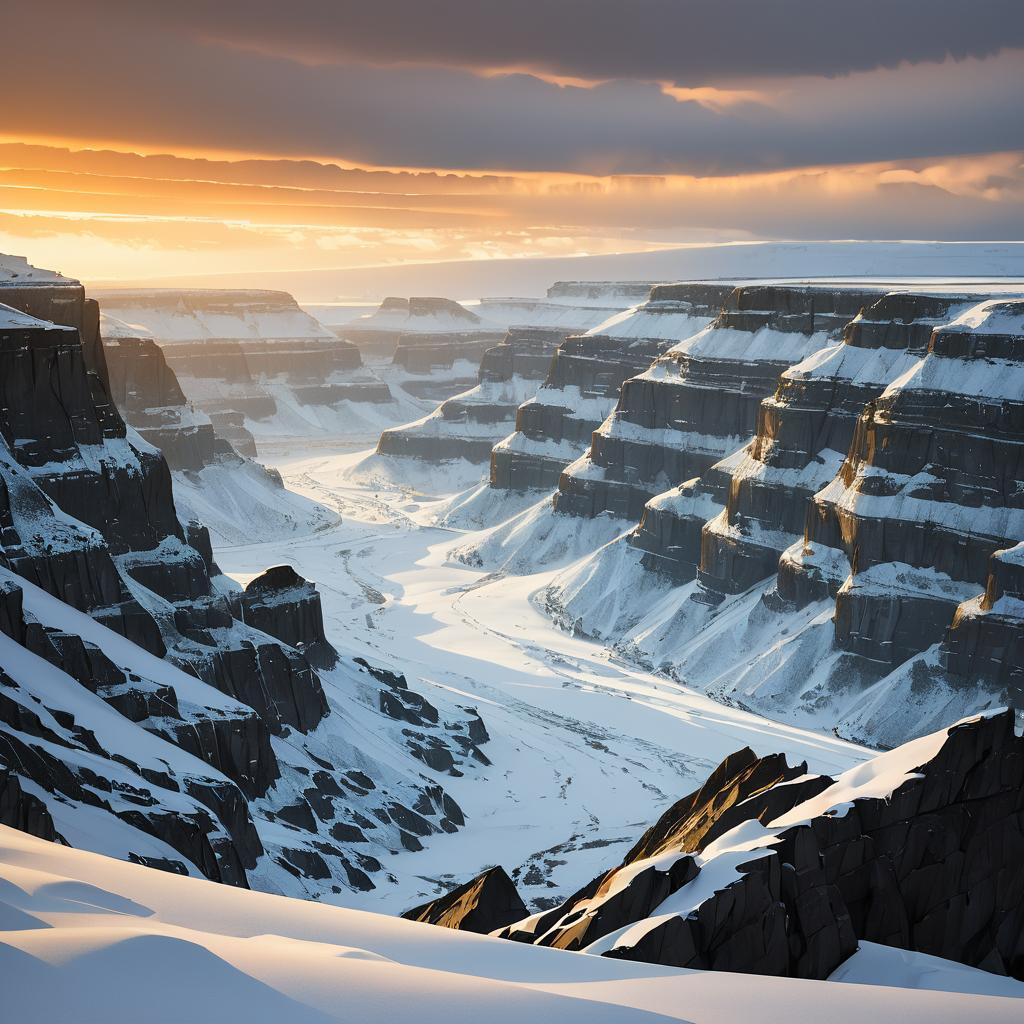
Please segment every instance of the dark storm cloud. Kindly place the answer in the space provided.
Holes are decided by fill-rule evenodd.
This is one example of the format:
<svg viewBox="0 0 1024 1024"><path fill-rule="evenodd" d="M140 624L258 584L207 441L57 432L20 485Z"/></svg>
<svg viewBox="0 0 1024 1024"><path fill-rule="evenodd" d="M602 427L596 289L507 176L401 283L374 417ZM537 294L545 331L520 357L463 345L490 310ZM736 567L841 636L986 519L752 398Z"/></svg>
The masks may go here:
<svg viewBox="0 0 1024 1024"><path fill-rule="evenodd" d="M289 53L324 60L352 59L388 63L401 62L468 67L519 67L590 79L626 78L667 80L692 87L739 78L809 75L830 76L911 62L991 55L1006 47L1024 46L1024 4L1019 0L634 0L291 0L217 0L100 0L87 6L102 19L126 18L154 29L209 34L278 53Z"/></svg>
<svg viewBox="0 0 1024 1024"><path fill-rule="evenodd" d="M774 105L747 102L718 110L668 97L650 82L618 80L590 89L558 87L524 74L481 78L461 69L422 66L376 67L361 63L314 65L197 39L194 31L172 31L174 14L161 15L164 31L154 31L156 15L135 4L136 16L118 18L115 2L75 6L53 0L49 4L19 5L3 20L23 45L7 49L0 70L4 107L0 132L125 141L140 146L192 147L285 155L320 154L380 165L629 173L726 174L800 166L890 160L1021 148L1024 122L1020 101L1021 50L984 61L923 65L841 79L798 80ZM256 35L269 33L269 7L255 2L236 15ZM735 30L704 43L725 55L740 44ZM543 37L543 14L529 14L530 4L507 3ZM312 32L309 4L279 5ZM654 52L665 49L657 20L645 29ZM573 4L551 4L556 23ZM838 21L832 46L846 52ZM403 38L409 27L399 20L389 30ZM613 8L635 11L645 3L623 2ZM187 0L168 6L169 11L188 12ZM583 54L587 30L571 49ZM667 12L694 6L662 3ZM979 19L963 16L965 33ZM786 4L756 4L777 11ZM609 33L614 21L610 14L603 23ZM939 12L952 6L931 0ZM438 16L439 4L422 4ZM681 33L678 45L694 48ZM378 12L389 4L365 4ZM876 24L879 38L892 35Z"/></svg>

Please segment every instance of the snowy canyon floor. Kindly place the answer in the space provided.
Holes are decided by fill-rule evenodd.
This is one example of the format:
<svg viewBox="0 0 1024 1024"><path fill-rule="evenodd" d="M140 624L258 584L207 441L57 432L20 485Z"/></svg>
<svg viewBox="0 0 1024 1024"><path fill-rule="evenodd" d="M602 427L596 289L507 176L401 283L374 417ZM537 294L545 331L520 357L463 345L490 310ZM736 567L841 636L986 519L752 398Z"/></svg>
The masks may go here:
<svg viewBox="0 0 1024 1024"><path fill-rule="evenodd" d="M456 834L430 837L424 851L394 853L372 892L325 897L328 901L394 914L448 889L493 864L502 864L515 878L528 905L540 910L569 895L588 876L615 862L666 806L697 786L726 754L747 745L760 754L779 751L819 772L834 774L867 757L867 750L833 737L785 725L724 705L629 664L597 644L560 632L534 601L555 571L512 577L490 575L450 559L450 549L466 541L467 534L429 525L429 503L406 491L362 481L353 469L366 453L339 454L279 448L266 460L281 472L287 486L340 512L343 522L310 535L267 543L217 548L216 557L225 572L244 584L270 564L289 563L321 590L327 638L377 664L405 673L413 687L430 700L432 691L478 708L492 739L483 749L492 764L473 778L438 775L424 765L424 775L442 783L465 811L468 826ZM331 720L320 727L345 730L345 719Z"/></svg>

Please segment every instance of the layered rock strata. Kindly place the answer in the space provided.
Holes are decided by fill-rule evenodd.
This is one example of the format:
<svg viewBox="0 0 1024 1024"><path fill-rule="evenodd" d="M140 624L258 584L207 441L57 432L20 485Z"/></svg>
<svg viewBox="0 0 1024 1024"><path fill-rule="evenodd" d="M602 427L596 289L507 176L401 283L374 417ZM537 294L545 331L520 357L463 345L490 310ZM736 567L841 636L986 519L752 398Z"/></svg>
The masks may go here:
<svg viewBox="0 0 1024 1024"><path fill-rule="evenodd" d="M870 736L885 744L895 744L907 731L907 719L914 721L911 729L924 727L944 717L979 707L1009 706L1024 714L1024 542L992 554L985 591L959 604L941 641L896 667L861 695L845 712L840 725L849 734Z"/></svg>
<svg viewBox="0 0 1024 1024"><path fill-rule="evenodd" d="M712 598L740 592L775 573L782 553L801 537L807 508L813 496L837 474L852 441L859 413L925 353L933 329L972 304L968 296L892 293L871 304L846 327L841 345L821 350L783 375L776 394L761 404L756 437L751 444L715 468L728 482L728 497L723 511L703 528L699 577L704 591Z"/></svg>
<svg viewBox="0 0 1024 1024"><path fill-rule="evenodd" d="M490 485L494 488L520 491L553 489L566 466L583 453L593 433L612 409L624 380L640 372L680 338L696 332L708 324L730 290L729 286L710 284L654 286L647 301L604 322L583 335L568 338L556 352L541 389L517 411L515 432L496 446L491 459Z"/></svg>
<svg viewBox="0 0 1024 1024"><path fill-rule="evenodd" d="M353 320L337 329L340 336L378 363L385 362L390 365L379 370L386 380L412 398L427 402L441 401L472 387L484 352L500 342L504 334L504 326L489 321L453 300L439 297L385 298L374 313Z"/></svg>
<svg viewBox="0 0 1024 1024"><path fill-rule="evenodd" d="M824 979L857 949L858 939L922 952L1019 978L1024 977L1024 831L1024 742L1015 733L1011 713L967 720L877 757L836 779L806 774L806 766L789 767L780 755L761 759L745 749L725 760L702 787L670 808L618 866L599 876L560 906L494 932L513 940L677 967ZM419 918L462 927L459 915L445 915L418 907Z"/></svg>
<svg viewBox="0 0 1024 1024"><path fill-rule="evenodd" d="M252 433L289 434L348 403L375 405L393 401L389 387L363 365L359 350L300 309L291 296L284 292L211 290L199 291L156 290L103 292L104 309L124 321L141 327L157 341L189 400L218 421L218 426L238 441L245 454L253 454Z"/></svg>
<svg viewBox="0 0 1024 1024"><path fill-rule="evenodd" d="M417 422L382 432L377 449L378 454L411 457L437 463L460 458L469 462L486 463L489 459L493 445L506 436L513 427L517 408L535 393L546 373L555 349L562 337L547 330L528 328L515 328L510 330L500 345L489 348L482 357L477 386L443 402L437 410Z"/></svg>
<svg viewBox="0 0 1024 1024"><path fill-rule="evenodd" d="M199 470L223 457L230 457L237 454L229 443L218 436L209 417L189 404L174 373L168 366L162 351L143 327L136 328L105 314L101 318L101 330L110 383L111 396L123 416L150 444L160 449L172 470Z"/></svg>
<svg viewBox="0 0 1024 1024"><path fill-rule="evenodd" d="M1012 548L1024 538L1019 496L1024 490L1020 451L1022 302L944 289L890 294L865 309L847 328L841 343L827 345L782 375L776 395L762 402L755 441L693 481L648 503L640 527L572 568L548 592L549 608L566 626L613 641L618 648L725 700L887 747L960 716L1003 705L1024 709L1017 682L991 668L1014 652L1013 619L985 612L979 598L993 573L994 552Z"/></svg>
<svg viewBox="0 0 1024 1024"><path fill-rule="evenodd" d="M320 597L314 585L298 575L291 566L281 565L269 569L251 581L239 597L241 617L245 622L301 651L310 663L320 668L331 668L337 661L338 655L325 636Z"/></svg>
<svg viewBox="0 0 1024 1024"><path fill-rule="evenodd" d="M838 559L839 574L818 573L816 587L835 587L836 642L840 648L879 663L894 665L942 639L959 605L985 588L992 554L1024 539L1024 328L1024 300L994 300L978 304L932 333L927 353L868 405L857 423L847 459L834 480L816 494L807 515L805 547L843 552L850 571L847 577ZM797 596L802 596L800 573L785 567Z"/></svg>
<svg viewBox="0 0 1024 1024"><path fill-rule="evenodd" d="M161 349L142 327L128 325L104 313L101 318L102 343L109 373L111 393L120 412L143 439L162 452L175 478L176 501L187 518L203 519L219 542L234 543L275 538L292 533L306 533L331 525L337 518L323 506L285 490L279 474L240 454L222 434L214 419L188 402ZM255 455L255 445L239 413L235 422L228 424L228 433L239 441L247 452Z"/></svg>
<svg viewBox="0 0 1024 1024"><path fill-rule="evenodd" d="M720 313L710 325L673 346L647 370L623 383L616 409L594 433L589 452L565 471L554 504L558 511L589 518L606 511L625 519L639 520L647 501L672 486L704 474L713 465L748 442L754 434L761 400L774 393L779 374L828 342L874 295L869 291L821 287L741 286L729 294ZM653 298L676 286L663 286L652 293Z"/></svg>
<svg viewBox="0 0 1024 1024"><path fill-rule="evenodd" d="M873 300L843 328L841 341L828 340L804 360L781 372L774 394L757 401L754 438L694 477L654 497L644 505L638 526L627 542L641 552L643 567L680 584L696 578L702 565L702 545L707 544L708 559L701 578L713 603L724 593L738 593L775 572L781 553L801 535L809 498L835 475L848 449L856 419L865 404L914 363L925 350L933 327L970 301L965 295L893 292ZM854 302L867 297L855 292Z"/></svg>

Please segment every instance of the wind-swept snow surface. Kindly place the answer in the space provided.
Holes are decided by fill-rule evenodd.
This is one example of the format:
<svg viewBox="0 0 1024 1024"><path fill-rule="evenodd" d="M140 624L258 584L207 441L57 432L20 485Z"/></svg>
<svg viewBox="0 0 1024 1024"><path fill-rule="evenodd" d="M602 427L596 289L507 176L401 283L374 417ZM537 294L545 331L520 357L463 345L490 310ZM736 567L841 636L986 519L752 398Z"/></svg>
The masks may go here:
<svg viewBox="0 0 1024 1024"><path fill-rule="evenodd" d="M1019 1019L1016 983L934 960L874 947L863 949L842 968L842 984L679 971L533 947L183 878L55 845L0 826L0 977L3 981L5 1018L23 1024L73 1021L77 1024L166 1024L244 1021L248 1024L325 1024L330 1021L415 1021L427 1024L482 1021L519 1024L524 1020L613 1024L682 1021L704 1024L827 1018L831 1024L863 1024L864 1019L941 1024L971 1020L985 1024ZM872 977L888 987L862 983Z"/></svg>

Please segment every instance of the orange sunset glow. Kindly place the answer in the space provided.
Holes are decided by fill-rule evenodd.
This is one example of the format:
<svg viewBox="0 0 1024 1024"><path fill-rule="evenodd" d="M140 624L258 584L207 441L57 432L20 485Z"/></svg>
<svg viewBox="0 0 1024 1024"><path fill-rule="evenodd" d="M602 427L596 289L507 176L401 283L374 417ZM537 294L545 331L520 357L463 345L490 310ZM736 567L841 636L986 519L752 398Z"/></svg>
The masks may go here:
<svg viewBox="0 0 1024 1024"><path fill-rule="evenodd" d="M280 18L260 6L239 22L212 8L194 14L113 2L84 9L69 3L48 29L48 47L6 60L0 74L7 95L19 94L0 127L0 246L45 264L74 265L88 281L183 280L224 273L294 271L438 261L634 252L696 242L780 238L1002 238L1021 232L1024 187L1019 103L1004 103L1024 79L1023 51L982 25L955 44L936 27L887 41L876 56L853 40L829 61L808 50L783 63L727 46L714 63L700 45L701 17L712 39L720 14L690 11L686 44L676 52L659 46L646 63L619 47L637 24L595 24L586 58L577 47L580 24L549 13L552 38L533 46L499 15L493 33L477 10L460 45L423 25L418 43L412 22L373 35L367 12L309 4ZM17 4L14 17L22 38L38 38L40 12ZM257 81L261 92L249 118L241 113ZM77 46L80 31L95 39L89 51Z"/></svg>

